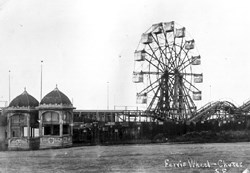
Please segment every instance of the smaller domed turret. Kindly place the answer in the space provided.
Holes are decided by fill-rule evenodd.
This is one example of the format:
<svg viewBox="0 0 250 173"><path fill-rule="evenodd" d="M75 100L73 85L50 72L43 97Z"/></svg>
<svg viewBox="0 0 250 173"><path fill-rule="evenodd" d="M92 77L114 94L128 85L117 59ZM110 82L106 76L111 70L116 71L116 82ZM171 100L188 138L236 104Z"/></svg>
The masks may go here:
<svg viewBox="0 0 250 173"><path fill-rule="evenodd" d="M9 107L32 107L34 108L39 105L39 103L33 96L29 95L27 91L26 92L26 88L22 94L18 96L10 102Z"/></svg>
<svg viewBox="0 0 250 173"><path fill-rule="evenodd" d="M40 103L40 105L57 105L72 106L72 104L68 97L57 88L57 85L56 88L45 96L43 98Z"/></svg>

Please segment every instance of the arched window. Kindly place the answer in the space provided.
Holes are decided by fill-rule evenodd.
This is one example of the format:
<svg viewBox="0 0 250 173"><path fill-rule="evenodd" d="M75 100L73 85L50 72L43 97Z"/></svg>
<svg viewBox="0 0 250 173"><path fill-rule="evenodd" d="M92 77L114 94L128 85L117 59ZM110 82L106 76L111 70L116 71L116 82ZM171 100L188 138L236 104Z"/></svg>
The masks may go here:
<svg viewBox="0 0 250 173"><path fill-rule="evenodd" d="M26 125L27 123L27 119L24 115L20 114L16 114L11 117L11 122L12 126L15 125L19 126L20 125Z"/></svg>
<svg viewBox="0 0 250 173"><path fill-rule="evenodd" d="M27 136L27 117L22 114L16 114L10 117L11 129L11 137L20 137Z"/></svg>
<svg viewBox="0 0 250 173"><path fill-rule="evenodd" d="M48 124L59 123L59 114L56 112L47 112L43 114L43 122L47 124L48 122Z"/></svg>
<svg viewBox="0 0 250 173"><path fill-rule="evenodd" d="M43 135L52 135L59 136L60 134L59 118L59 114L57 112L49 111L50 112L45 112L43 115Z"/></svg>

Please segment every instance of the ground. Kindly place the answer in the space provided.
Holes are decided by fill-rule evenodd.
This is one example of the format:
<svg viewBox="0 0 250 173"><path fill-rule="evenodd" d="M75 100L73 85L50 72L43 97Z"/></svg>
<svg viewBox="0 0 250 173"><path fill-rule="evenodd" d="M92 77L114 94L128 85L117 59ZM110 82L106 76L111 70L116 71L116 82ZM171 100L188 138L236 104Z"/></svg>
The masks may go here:
<svg viewBox="0 0 250 173"><path fill-rule="evenodd" d="M60 149L48 150L26 151L10 151L0 152L0 172L72 172L154 172L187 173L230 172L234 173L241 172L250 167L250 142L243 142L241 143L220 143L198 144L171 144L167 143L163 144L127 145L103 146L88 146Z"/></svg>

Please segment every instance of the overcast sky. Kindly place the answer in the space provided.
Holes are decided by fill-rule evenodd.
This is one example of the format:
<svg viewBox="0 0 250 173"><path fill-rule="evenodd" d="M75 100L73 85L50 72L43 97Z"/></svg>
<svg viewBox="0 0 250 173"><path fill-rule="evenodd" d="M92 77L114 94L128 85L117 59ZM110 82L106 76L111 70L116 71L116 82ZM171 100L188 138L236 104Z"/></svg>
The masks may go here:
<svg viewBox="0 0 250 173"><path fill-rule="evenodd" d="M115 105L124 106L136 106L136 87L132 80L134 52L139 42L142 33L146 31L154 23L173 21L186 28L188 33L195 39L197 48L202 58L202 72L204 76L204 82L200 88L203 93L203 99L197 105L203 105L210 101L221 100L227 100L239 105L250 99L250 56L249 45L250 37L249 2L241 0L234 1L222 0L143 0L125 0L121 1L115 0L93 0L89 1L77 0L0 0L0 57L1 61L0 74L0 101L9 100L9 88L8 84L9 70L11 70L11 99L22 93L25 86L29 94L40 100L40 82L41 60L43 60L43 96L53 90L56 86L72 100L74 105L78 109L107 109L107 88L109 88L109 109Z"/></svg>

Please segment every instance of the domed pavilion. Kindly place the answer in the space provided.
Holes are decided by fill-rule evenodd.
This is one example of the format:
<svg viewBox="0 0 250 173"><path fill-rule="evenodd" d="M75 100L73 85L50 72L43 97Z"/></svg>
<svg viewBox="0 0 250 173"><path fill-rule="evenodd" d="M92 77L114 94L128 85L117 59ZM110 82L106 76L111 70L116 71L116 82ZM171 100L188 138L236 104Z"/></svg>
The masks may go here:
<svg viewBox="0 0 250 173"><path fill-rule="evenodd" d="M38 112L36 108L39 104L39 103L34 97L27 93L26 88L23 93L12 100L9 105L6 109L7 118L8 122L8 149L11 150L19 150L38 149L39 147L39 133Z"/></svg>
<svg viewBox="0 0 250 173"><path fill-rule="evenodd" d="M37 108L39 112L39 118L40 140L40 148L56 148L72 146L73 126L73 109L75 109L72 104L68 97L63 93L56 87L55 89L43 97L41 101L39 106Z"/></svg>

